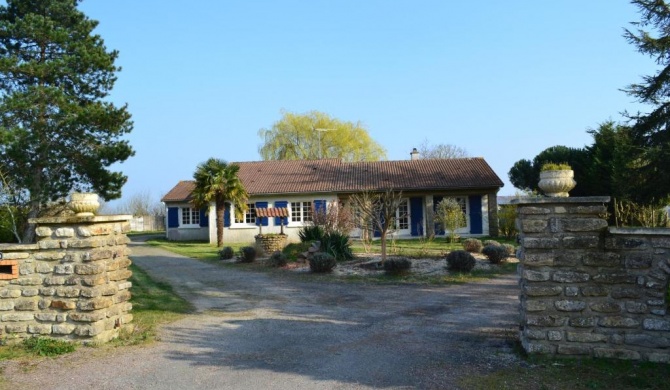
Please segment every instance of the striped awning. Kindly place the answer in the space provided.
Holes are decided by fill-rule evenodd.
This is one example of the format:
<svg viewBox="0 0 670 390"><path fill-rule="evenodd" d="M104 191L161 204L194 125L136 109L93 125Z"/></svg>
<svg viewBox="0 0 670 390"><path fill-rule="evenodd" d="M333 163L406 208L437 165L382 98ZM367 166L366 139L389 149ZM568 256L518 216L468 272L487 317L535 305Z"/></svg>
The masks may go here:
<svg viewBox="0 0 670 390"><path fill-rule="evenodd" d="M273 208L256 208L256 216L259 217L287 217L289 216L287 208L277 207Z"/></svg>

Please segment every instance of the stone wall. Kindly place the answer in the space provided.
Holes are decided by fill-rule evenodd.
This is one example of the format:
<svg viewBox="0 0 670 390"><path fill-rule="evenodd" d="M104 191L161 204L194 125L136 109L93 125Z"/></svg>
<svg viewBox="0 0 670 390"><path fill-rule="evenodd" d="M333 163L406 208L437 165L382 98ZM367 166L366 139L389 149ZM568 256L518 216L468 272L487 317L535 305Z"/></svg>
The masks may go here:
<svg viewBox="0 0 670 390"><path fill-rule="evenodd" d="M625 229L608 227L605 217L607 197L583 198L531 198L512 201L517 205L520 240L519 260L521 316L520 336L523 347L528 352L554 355L583 356L652 361L670 363L670 319L667 315L666 295L670 271L670 229Z"/></svg>
<svg viewBox="0 0 670 390"><path fill-rule="evenodd" d="M287 235L283 234L267 234L265 235L259 235L255 236L256 245L263 250L264 254L270 255L276 251L280 251L286 246L287 242Z"/></svg>
<svg viewBox="0 0 670 390"><path fill-rule="evenodd" d="M0 338L8 341L39 335L81 341L96 341L103 342L118 337L120 329L131 327L130 282L126 281L131 275L129 253L127 247L130 216L99 216L93 217L43 218L30 221L37 224L36 232L38 237L36 244L0 244L2 259L0 263ZM13 265L18 272L12 275Z"/></svg>

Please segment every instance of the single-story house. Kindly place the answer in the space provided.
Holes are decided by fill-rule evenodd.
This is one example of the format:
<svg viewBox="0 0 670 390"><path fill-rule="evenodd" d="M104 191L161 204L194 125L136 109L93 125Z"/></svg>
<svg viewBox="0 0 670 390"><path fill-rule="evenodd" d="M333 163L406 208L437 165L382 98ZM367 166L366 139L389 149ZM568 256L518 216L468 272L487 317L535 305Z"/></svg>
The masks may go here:
<svg viewBox="0 0 670 390"><path fill-rule="evenodd" d="M344 162L338 159L239 162L239 176L249 195L248 210L239 221L231 210L233 205L226 205L224 242L253 242L261 226L263 234L280 232L282 217L263 217L256 215L259 209L283 208L289 214L284 220L284 231L290 241L299 241L298 230L310 223L313 210L345 203L350 195L366 191L384 191L390 189L401 192L405 199L397 213L399 217L394 235L397 239L445 234L434 221L435 206L444 198L451 197L458 201L466 217L467 225L457 232L462 236L497 236L497 194L503 183L483 158L435 159L418 159L414 150L411 160L362 162ZM191 202L191 194L194 188L194 181L181 181L162 198L167 208L166 235L169 240L207 240L212 243L216 242L215 208L213 203L208 209L196 210ZM353 231L352 236L360 235L360 231Z"/></svg>

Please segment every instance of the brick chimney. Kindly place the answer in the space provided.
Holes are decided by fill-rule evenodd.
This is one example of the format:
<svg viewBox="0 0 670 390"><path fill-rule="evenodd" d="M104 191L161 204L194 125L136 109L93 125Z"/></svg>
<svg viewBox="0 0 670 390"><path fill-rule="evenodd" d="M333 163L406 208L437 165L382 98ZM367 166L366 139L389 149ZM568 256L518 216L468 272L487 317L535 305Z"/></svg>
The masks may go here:
<svg viewBox="0 0 670 390"><path fill-rule="evenodd" d="M413 160L418 160L420 158L420 154L416 148L413 148L412 152L410 154L410 159Z"/></svg>

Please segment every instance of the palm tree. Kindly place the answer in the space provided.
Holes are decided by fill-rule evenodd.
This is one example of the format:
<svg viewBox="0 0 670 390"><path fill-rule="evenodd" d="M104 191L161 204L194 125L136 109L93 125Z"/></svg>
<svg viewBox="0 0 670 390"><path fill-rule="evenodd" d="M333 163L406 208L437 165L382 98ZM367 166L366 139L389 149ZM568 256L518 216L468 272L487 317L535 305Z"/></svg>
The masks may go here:
<svg viewBox="0 0 670 390"><path fill-rule="evenodd" d="M236 164L229 164L222 159L211 158L206 161L198 165L194 174L195 184L195 188L193 192L193 202L196 208L204 208L214 201L216 209L217 246L221 247L223 243L225 202L232 202L235 206L235 213L240 219L247 208L248 194L241 181L238 176L240 167Z"/></svg>

